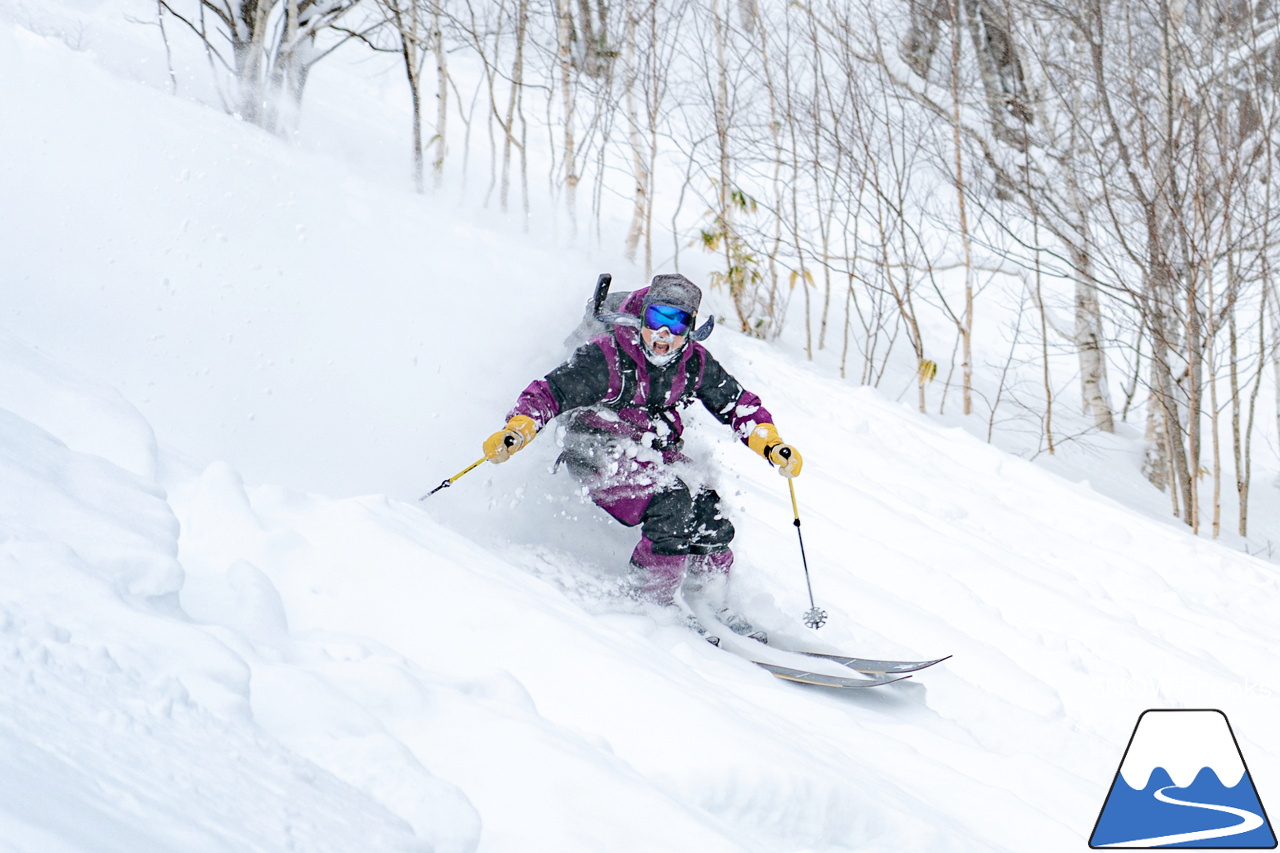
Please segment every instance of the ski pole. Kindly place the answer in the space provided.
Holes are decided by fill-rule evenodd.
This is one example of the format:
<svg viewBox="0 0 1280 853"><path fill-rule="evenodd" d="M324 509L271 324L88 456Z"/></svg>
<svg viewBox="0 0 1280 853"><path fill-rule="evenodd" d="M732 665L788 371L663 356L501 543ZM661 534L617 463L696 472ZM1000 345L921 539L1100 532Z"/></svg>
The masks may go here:
<svg viewBox="0 0 1280 853"><path fill-rule="evenodd" d="M446 479L438 486L425 495L420 498L420 501L424 500L437 492L450 486L456 481L486 461L486 457L483 457L452 477Z"/></svg>
<svg viewBox="0 0 1280 853"><path fill-rule="evenodd" d="M816 607L814 600L809 570L807 565L797 501L792 478L788 478L788 483L793 510L794 522L797 531L805 577L811 607L803 616L803 621L806 626L815 630L823 626L827 620L827 612ZM779 450L779 454L785 459L791 458L789 448L784 447Z"/></svg>

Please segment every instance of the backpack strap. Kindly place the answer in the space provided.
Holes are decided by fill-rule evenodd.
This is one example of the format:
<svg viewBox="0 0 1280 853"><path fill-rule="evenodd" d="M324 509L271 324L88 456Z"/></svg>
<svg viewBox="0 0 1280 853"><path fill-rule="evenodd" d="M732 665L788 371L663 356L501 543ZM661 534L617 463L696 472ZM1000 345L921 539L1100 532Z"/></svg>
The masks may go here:
<svg viewBox="0 0 1280 853"><path fill-rule="evenodd" d="M607 397L600 404L612 409L619 409L632 405L640 385L635 361L619 347L613 333L597 337L594 341L603 351L609 371L609 383Z"/></svg>

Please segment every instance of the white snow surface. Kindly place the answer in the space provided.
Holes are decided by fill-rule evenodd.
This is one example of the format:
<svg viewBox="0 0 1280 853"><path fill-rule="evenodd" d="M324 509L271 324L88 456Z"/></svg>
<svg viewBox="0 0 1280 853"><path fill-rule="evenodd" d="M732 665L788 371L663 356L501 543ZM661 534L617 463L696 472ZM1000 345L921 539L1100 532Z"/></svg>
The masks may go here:
<svg viewBox="0 0 1280 853"><path fill-rule="evenodd" d="M1230 717L1264 802L1280 788L1277 661L1280 591L1274 567L1148 515L773 347L721 330L707 343L721 361L764 400L807 463L796 484L815 593L831 622L816 634L798 623L808 605L785 482L703 412L690 415L689 448L722 495L737 527L734 603L769 630L774 642L886 658L955 657L901 684L848 693L788 684L615 595L635 534L609 521L551 469L557 450L551 429L505 466L484 466L424 503L417 496L474 460L523 385L553 367L597 272L612 268L621 287L643 283L619 259L444 196L417 197L380 168L308 140L282 141L160 88L162 55L143 26L121 24L120 3L0 6L0 247L5 279L0 326L0 850L24 853L130 851L789 851L1064 851L1084 849L1135 720L1146 707L1220 708ZM1135 455L1120 441L1098 445L1075 471L1115 493L1139 490ZM33 25L36 15L82 24L82 42ZM307 102L322 123L341 124L337 98ZM147 70L124 62L127 45L151 57Z"/></svg>

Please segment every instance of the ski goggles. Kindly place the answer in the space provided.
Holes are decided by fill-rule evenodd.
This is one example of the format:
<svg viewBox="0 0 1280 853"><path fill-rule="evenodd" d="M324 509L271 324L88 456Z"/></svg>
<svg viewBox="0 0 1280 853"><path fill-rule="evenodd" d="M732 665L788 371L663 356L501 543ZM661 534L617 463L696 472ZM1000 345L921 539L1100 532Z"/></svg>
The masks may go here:
<svg viewBox="0 0 1280 853"><path fill-rule="evenodd" d="M648 328L655 331L665 326L669 329L672 335L681 336L687 333L694 320L693 315L686 311L672 306L652 304L645 311L644 321Z"/></svg>

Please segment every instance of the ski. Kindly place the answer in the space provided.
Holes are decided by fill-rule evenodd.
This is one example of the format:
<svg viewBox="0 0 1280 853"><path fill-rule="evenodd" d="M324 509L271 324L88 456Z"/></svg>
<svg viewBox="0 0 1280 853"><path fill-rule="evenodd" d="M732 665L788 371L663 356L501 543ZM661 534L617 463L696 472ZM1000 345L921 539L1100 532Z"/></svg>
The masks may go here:
<svg viewBox="0 0 1280 853"><path fill-rule="evenodd" d="M835 654L805 651L799 651L798 653L811 657L833 661L857 672L869 675L896 675L920 671L949 659L951 655L938 659L925 661L897 661L866 659Z"/></svg>
<svg viewBox="0 0 1280 853"><path fill-rule="evenodd" d="M799 650L764 644L772 652L781 652L801 658L794 667L755 659L763 655L762 651L748 652L736 647L736 643L723 644L720 637L710 634L694 613L690 612L686 619L686 625L710 644L741 657L773 674L777 678L798 683L839 688L861 688L885 685L910 678L910 674L948 660L952 655L933 660L911 661L893 661L861 658L830 653ZM844 667L865 678L840 676L805 668L802 661L806 657Z"/></svg>
<svg viewBox="0 0 1280 853"><path fill-rule="evenodd" d="M875 687L907 679L910 675L893 673L878 677L879 673L866 673L869 677L848 677L813 671L795 666L786 666L756 659L757 651L755 654L741 650L732 645L727 646L722 644L719 637L707 634L704 628L700 633L703 639L720 649L736 655L765 670L780 679L804 684L844 689ZM702 626L695 621L691 624L695 631ZM787 652L802 658L806 653ZM765 646L772 651L786 651L786 650ZM811 655L823 659L824 654ZM839 664L839 659L831 662Z"/></svg>
<svg viewBox="0 0 1280 853"><path fill-rule="evenodd" d="M764 669L780 679L804 684L845 689L874 687L892 683L910 678L909 674L893 678L875 679L851 678L827 675L758 661L751 662Z"/></svg>

